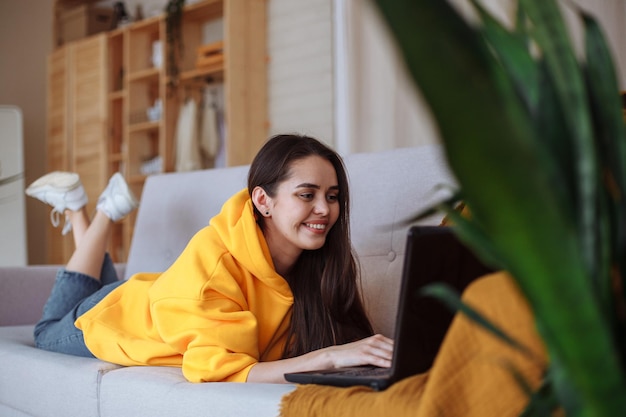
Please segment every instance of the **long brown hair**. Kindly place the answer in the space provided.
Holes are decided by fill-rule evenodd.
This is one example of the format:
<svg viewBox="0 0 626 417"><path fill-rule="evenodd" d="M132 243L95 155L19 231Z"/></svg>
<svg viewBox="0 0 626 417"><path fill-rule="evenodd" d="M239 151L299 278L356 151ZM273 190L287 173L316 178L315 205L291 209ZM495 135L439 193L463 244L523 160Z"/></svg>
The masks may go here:
<svg viewBox="0 0 626 417"><path fill-rule="evenodd" d="M360 278L350 238L349 217L349 191L347 174L341 157L331 149L317 140L308 136L291 134L275 136L269 139L258 153L251 165L248 177L248 190L251 195L254 187L261 186L270 197L274 197L279 184L289 176L292 163L312 155L319 156L329 161L335 169L338 181L340 213L336 222L329 232L323 248L303 251L287 279L294 297L294 303L291 321L283 356L285 358L298 356L308 352L329 346L354 341L373 334L373 330L364 310L359 290ZM255 209L256 217L261 229L265 230L264 217Z"/></svg>

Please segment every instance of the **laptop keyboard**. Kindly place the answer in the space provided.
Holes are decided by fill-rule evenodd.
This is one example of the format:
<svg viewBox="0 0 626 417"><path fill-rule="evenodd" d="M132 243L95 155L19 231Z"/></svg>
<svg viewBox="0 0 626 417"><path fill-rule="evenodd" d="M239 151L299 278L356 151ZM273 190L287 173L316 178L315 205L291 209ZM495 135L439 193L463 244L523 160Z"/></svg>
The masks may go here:
<svg viewBox="0 0 626 417"><path fill-rule="evenodd" d="M359 368L355 368L342 370L340 373L345 376L356 376L361 377L359 376L375 377L388 375L390 372L390 368L374 367L361 367Z"/></svg>

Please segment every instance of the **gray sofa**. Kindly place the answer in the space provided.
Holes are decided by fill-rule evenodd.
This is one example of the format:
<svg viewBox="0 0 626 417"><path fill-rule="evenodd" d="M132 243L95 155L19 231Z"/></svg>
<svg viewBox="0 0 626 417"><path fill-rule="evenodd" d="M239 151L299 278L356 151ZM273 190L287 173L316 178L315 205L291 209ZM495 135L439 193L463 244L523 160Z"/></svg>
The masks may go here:
<svg viewBox="0 0 626 417"><path fill-rule="evenodd" d="M154 367L122 367L95 359L80 358L38 350L33 347L32 332L54 281L56 266L31 266L22 268L0 268L0 416L151 416L177 416L181 415L274 417L278 415L281 397L296 387L288 384L188 383L178 368ZM446 167L441 148L435 144L375 153L347 155L345 159L351 185L352 207L351 226L353 241L361 265L365 302L376 331L391 336L394 322L407 227L402 220L442 199L449 191L438 186L454 184L453 179ZM128 262L118 266L121 276L127 277L137 271L163 271L177 257L193 234L207 223L231 194L245 187L247 166L222 169L157 175L148 178L142 196ZM438 225L441 216L433 216L421 223Z"/></svg>

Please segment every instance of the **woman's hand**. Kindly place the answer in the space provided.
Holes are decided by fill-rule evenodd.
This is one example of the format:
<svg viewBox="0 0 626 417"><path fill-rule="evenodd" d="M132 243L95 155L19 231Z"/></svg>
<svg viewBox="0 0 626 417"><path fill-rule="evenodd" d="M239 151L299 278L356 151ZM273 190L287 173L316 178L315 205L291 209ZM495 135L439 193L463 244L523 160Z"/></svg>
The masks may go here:
<svg viewBox="0 0 626 417"><path fill-rule="evenodd" d="M328 355L328 366L323 369L366 365L373 365L381 367L390 367L393 353L393 340L379 334L358 341L342 345L333 346L322 349L317 352Z"/></svg>
<svg viewBox="0 0 626 417"><path fill-rule="evenodd" d="M306 371L365 365L373 365L383 367L390 367L393 353L393 340L381 335L375 335L358 341L341 345L332 346L314 351L298 357L270 362L259 362L251 368L247 378L247 382L285 382L284 377L285 373Z"/></svg>

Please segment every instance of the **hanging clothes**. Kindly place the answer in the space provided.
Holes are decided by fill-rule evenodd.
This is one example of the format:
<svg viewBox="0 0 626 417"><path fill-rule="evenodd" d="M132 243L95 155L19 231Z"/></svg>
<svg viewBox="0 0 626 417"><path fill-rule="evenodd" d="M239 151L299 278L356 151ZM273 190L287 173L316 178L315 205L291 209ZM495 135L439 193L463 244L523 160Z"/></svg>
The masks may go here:
<svg viewBox="0 0 626 417"><path fill-rule="evenodd" d="M220 139L218 129L218 109L214 89L207 87L204 94L204 99L199 138L200 148L206 159L213 160L218 152L220 144Z"/></svg>
<svg viewBox="0 0 626 417"><path fill-rule="evenodd" d="M198 132L198 117L197 104L194 98L188 98L182 105L179 114L176 132L176 171L180 172L197 170L202 168L201 156L199 151Z"/></svg>

